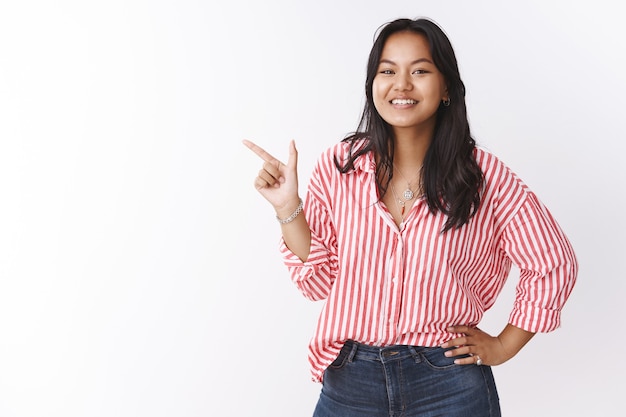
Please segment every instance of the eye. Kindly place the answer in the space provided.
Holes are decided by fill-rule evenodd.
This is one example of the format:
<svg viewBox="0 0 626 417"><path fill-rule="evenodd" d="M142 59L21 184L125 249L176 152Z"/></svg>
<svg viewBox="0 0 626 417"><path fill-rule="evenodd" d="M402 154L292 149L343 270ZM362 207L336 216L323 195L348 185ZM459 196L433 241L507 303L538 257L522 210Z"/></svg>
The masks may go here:
<svg viewBox="0 0 626 417"><path fill-rule="evenodd" d="M421 75L424 74L428 74L426 73L430 72L424 69L417 69L413 71L413 74Z"/></svg>
<svg viewBox="0 0 626 417"><path fill-rule="evenodd" d="M390 75L394 74L393 70L389 69L382 69L378 71L380 72L378 73L386 75Z"/></svg>

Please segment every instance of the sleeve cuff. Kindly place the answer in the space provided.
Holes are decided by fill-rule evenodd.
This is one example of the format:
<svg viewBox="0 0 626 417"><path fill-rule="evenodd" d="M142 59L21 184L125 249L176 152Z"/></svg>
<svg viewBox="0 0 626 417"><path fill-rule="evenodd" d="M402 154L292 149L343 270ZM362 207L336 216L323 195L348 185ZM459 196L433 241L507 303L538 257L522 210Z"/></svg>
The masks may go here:
<svg viewBox="0 0 626 417"><path fill-rule="evenodd" d="M524 330L535 333L544 333L553 331L560 327L561 317L561 311L536 307L531 304L518 301L515 304L510 316L509 323Z"/></svg>
<svg viewBox="0 0 626 417"><path fill-rule="evenodd" d="M328 257L328 251L322 244L313 239L312 240L309 255L306 261L304 262L287 247L283 238L281 237L279 245L279 249L282 256L284 264L288 267L312 267L326 261Z"/></svg>

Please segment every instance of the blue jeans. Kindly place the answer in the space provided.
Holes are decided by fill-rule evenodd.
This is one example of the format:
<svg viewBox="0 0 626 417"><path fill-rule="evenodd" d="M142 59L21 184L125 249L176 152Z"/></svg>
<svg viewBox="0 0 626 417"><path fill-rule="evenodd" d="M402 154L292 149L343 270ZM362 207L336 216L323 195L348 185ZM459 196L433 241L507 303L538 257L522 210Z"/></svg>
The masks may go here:
<svg viewBox="0 0 626 417"><path fill-rule="evenodd" d="M501 417L498 396L491 368L487 366L465 365L454 365L454 358L444 357L444 349L437 347L432 348L412 346L392 346L381 348L364 345L348 341L334 362L325 371L321 393L313 417L432 417L436 416L457 417Z"/></svg>

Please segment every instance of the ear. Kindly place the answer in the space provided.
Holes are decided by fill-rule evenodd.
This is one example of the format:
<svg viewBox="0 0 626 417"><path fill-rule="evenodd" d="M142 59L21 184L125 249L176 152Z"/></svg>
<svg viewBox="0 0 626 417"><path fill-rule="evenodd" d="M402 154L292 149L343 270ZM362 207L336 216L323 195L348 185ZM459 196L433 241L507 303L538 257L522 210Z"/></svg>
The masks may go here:
<svg viewBox="0 0 626 417"><path fill-rule="evenodd" d="M442 105L446 107L450 106L450 95L449 97L447 86L444 90L444 94L442 99L441 101Z"/></svg>

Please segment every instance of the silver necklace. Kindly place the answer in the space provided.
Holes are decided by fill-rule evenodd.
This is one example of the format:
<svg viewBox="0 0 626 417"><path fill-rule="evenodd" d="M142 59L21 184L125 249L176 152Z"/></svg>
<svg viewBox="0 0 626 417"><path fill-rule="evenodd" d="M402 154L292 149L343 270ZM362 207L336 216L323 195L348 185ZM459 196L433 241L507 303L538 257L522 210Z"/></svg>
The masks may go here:
<svg viewBox="0 0 626 417"><path fill-rule="evenodd" d="M419 189L419 183L415 193L411 188L411 181L407 180L407 179L403 173L395 166L394 167L400 174L405 180L407 183L407 189L405 189L402 193L402 195L405 201L409 201L413 199ZM421 166L418 172L418 177L421 170ZM395 196L395 191L394 194Z"/></svg>

